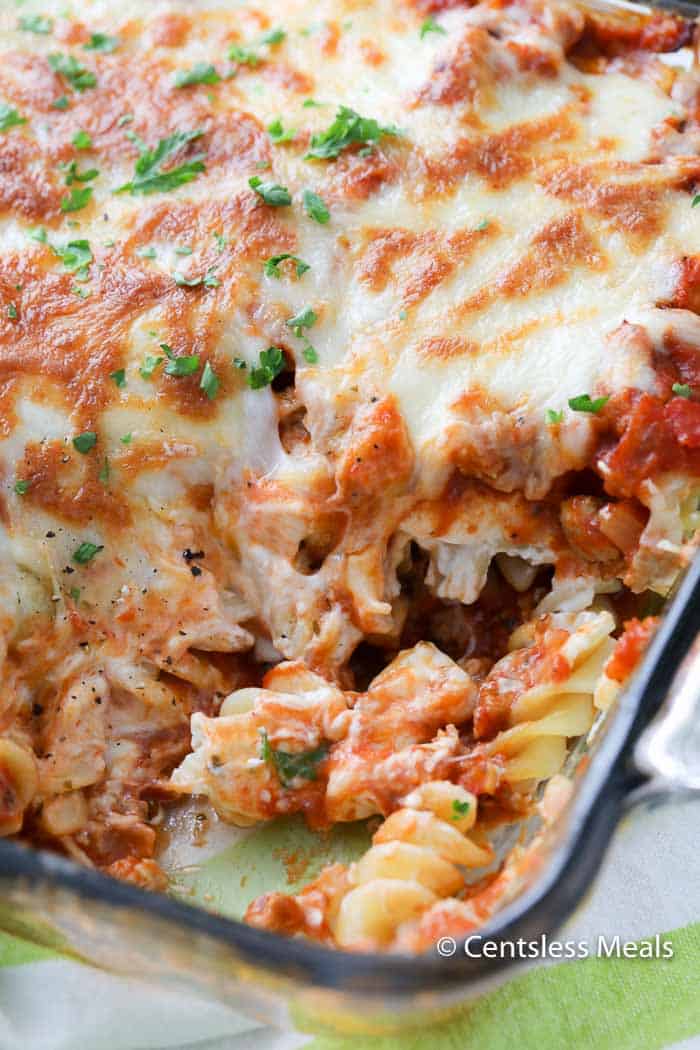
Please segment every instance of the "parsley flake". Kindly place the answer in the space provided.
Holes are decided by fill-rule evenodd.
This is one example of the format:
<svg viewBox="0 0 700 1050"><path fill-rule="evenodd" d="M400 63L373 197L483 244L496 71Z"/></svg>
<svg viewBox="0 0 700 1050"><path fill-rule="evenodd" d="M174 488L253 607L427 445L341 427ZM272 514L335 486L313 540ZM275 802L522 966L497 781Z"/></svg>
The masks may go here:
<svg viewBox="0 0 700 1050"><path fill-rule="evenodd" d="M97 32L91 34L89 42L83 45L84 49L104 53L110 53L116 50L121 43L120 38Z"/></svg>
<svg viewBox="0 0 700 1050"><path fill-rule="evenodd" d="M63 246L51 245L51 249L62 261L67 270L74 272L79 279L87 279L89 264L94 260L88 240L81 239L69 242Z"/></svg>
<svg viewBox="0 0 700 1050"><path fill-rule="evenodd" d="M26 494L30 487L31 483L29 480L21 479L17 479L14 484L14 492L18 495L22 496Z"/></svg>
<svg viewBox="0 0 700 1050"><path fill-rule="evenodd" d="M545 413L545 417L547 425L554 425L563 422L564 414L563 410L558 410L558 411L548 408Z"/></svg>
<svg viewBox="0 0 700 1050"><path fill-rule="evenodd" d="M260 732L261 738L261 745L260 756L266 763L274 768L280 781L283 786L288 786L298 779L310 781L316 780L318 774L317 767L327 757L328 751L327 745L323 744L312 750L300 752L289 752L273 749L270 745L266 732L263 728Z"/></svg>
<svg viewBox="0 0 700 1050"><path fill-rule="evenodd" d="M199 62L194 65L188 70L179 71L175 77L174 86L178 88L201 84L214 85L220 82L221 78L213 65L209 63Z"/></svg>
<svg viewBox="0 0 700 1050"><path fill-rule="evenodd" d="M178 377L188 376L194 374L199 368L199 355L193 355L176 357L173 353L170 347L165 344L161 344L161 348L165 350L169 360L164 370L167 375Z"/></svg>
<svg viewBox="0 0 700 1050"><path fill-rule="evenodd" d="M164 357L155 355L147 354L145 357L143 362L139 369L139 372L143 379L147 380L151 378L158 367L164 359Z"/></svg>
<svg viewBox="0 0 700 1050"><path fill-rule="evenodd" d="M125 369L121 368L110 373L110 377L115 383L118 388L123 388L126 384L126 376Z"/></svg>
<svg viewBox="0 0 700 1050"><path fill-rule="evenodd" d="M235 44L230 47L228 53L228 57L230 61L240 65L247 65L251 67L256 67L260 61L258 54L253 49L247 48Z"/></svg>
<svg viewBox="0 0 700 1050"><path fill-rule="evenodd" d="M51 33L53 28L53 22L51 18L38 14L30 16L23 16L19 18L18 27L20 30L42 35L47 35Z"/></svg>
<svg viewBox="0 0 700 1050"><path fill-rule="evenodd" d="M95 432L85 432L73 438L72 443L77 451L84 455L90 452L97 442L97 436Z"/></svg>
<svg viewBox="0 0 700 1050"><path fill-rule="evenodd" d="M431 15L425 19L420 28L420 39L423 40L428 35L432 33L435 34L445 35L446 31Z"/></svg>
<svg viewBox="0 0 700 1050"><path fill-rule="evenodd" d="M311 139L311 147L304 157L316 159L336 159L343 150L356 143L375 143L383 136L395 136L400 133L395 126L382 126L375 119L363 117L349 107L340 106L332 123L326 131L314 134Z"/></svg>
<svg viewBox="0 0 700 1050"><path fill-rule="evenodd" d="M214 267L210 267L207 271L205 275L193 278L186 278L183 274L178 271L173 272L173 278L176 284L181 287L196 287L202 285L208 288L214 288L220 286L220 281L213 273Z"/></svg>
<svg viewBox="0 0 700 1050"><path fill-rule="evenodd" d="M85 540L74 552L72 557L75 562L82 565L88 564L100 552L104 549L104 545L99 545Z"/></svg>
<svg viewBox="0 0 700 1050"><path fill-rule="evenodd" d="M39 243L46 244L48 237L46 229L40 226L33 227L28 230L28 234L29 238Z"/></svg>
<svg viewBox="0 0 700 1050"><path fill-rule="evenodd" d="M299 278L310 269L310 265L306 263L297 256L287 253L283 253L267 258L264 264L264 272L266 276L273 277L279 279L281 275L279 267L282 262L289 260L295 264L296 276Z"/></svg>
<svg viewBox="0 0 700 1050"><path fill-rule="evenodd" d="M12 302L10 302L7 307L7 314L8 318L12 320L16 320L18 316L16 305Z"/></svg>
<svg viewBox="0 0 700 1050"><path fill-rule="evenodd" d="M258 176L254 176L249 179L249 185L262 199L267 204L274 207L287 206L292 203L292 198L287 188L271 182L265 182Z"/></svg>
<svg viewBox="0 0 700 1050"><path fill-rule="evenodd" d="M197 154L190 160L163 172L162 164L189 143L200 138L204 134L200 129L189 132L177 132L159 141L155 149L149 149L143 141L132 132L126 132L127 136L139 149L139 157L136 162L134 179L116 189L115 193L128 192L132 195L170 191L195 179L197 175L205 170L204 153Z"/></svg>
<svg viewBox="0 0 700 1050"><path fill-rule="evenodd" d="M0 103L0 132L4 132L14 127L22 125L27 123L27 119L21 116L17 110L4 103Z"/></svg>
<svg viewBox="0 0 700 1050"><path fill-rule="evenodd" d="M220 380L216 375L208 360L204 367L199 385L209 400L215 399L220 386Z"/></svg>
<svg viewBox="0 0 700 1050"><path fill-rule="evenodd" d="M598 414L608 401L609 397L600 397L592 400L589 394L584 394L573 398L569 399L568 403L570 408L575 411L593 414Z"/></svg>
<svg viewBox="0 0 700 1050"><path fill-rule="evenodd" d="M98 475L98 479L100 483L106 486L109 484L110 474L110 468L108 458L105 456L103 464Z"/></svg>
<svg viewBox="0 0 700 1050"><path fill-rule="evenodd" d="M303 329L312 327L318 319L317 314L310 306L307 306L294 316L286 321L287 326L292 328L297 338L303 338Z"/></svg>
<svg viewBox="0 0 700 1050"><path fill-rule="evenodd" d="M284 129L282 119L278 117L268 125L267 130L271 139L274 144L281 144L295 140L296 135L296 130L292 129Z"/></svg>
<svg viewBox="0 0 700 1050"><path fill-rule="evenodd" d="M456 821L467 815L470 809L470 801L461 801L457 799L454 799L452 805L452 820Z"/></svg>
<svg viewBox="0 0 700 1050"><path fill-rule="evenodd" d="M327 104L321 103L314 99L315 98L309 98L305 99L301 106L304 108L320 108Z"/></svg>
<svg viewBox="0 0 700 1050"><path fill-rule="evenodd" d="M61 110L65 110L69 108L69 102L68 98L64 95L52 101L51 106L56 109Z"/></svg>
<svg viewBox="0 0 700 1050"><path fill-rule="evenodd" d="M53 53L48 56L48 61L52 71L65 78L76 91L81 92L96 86L97 79L95 74L81 66L73 56L61 53Z"/></svg>
<svg viewBox="0 0 700 1050"><path fill-rule="evenodd" d="M219 233L214 233L213 235L215 240L216 240L219 252L223 252L227 245L227 242L223 235Z"/></svg>
<svg viewBox="0 0 700 1050"><path fill-rule="evenodd" d="M243 359L239 357L234 357L233 364L236 369L243 370L247 368L247 362Z"/></svg>
<svg viewBox="0 0 700 1050"><path fill-rule="evenodd" d="M60 206L62 212L67 213L80 210L87 206L91 199L93 191L91 187L73 188L69 195L61 199Z"/></svg>
<svg viewBox="0 0 700 1050"><path fill-rule="evenodd" d="M142 258L147 258L152 259L156 258L156 249L152 246L144 246L136 249L136 255Z"/></svg>
<svg viewBox="0 0 700 1050"><path fill-rule="evenodd" d="M92 148L93 143L90 134L84 130L80 129L73 137L72 144L77 150L88 150Z"/></svg>
<svg viewBox="0 0 700 1050"><path fill-rule="evenodd" d="M130 432L120 437L120 442L125 445L130 444L132 439L132 433Z"/></svg>
<svg viewBox="0 0 700 1050"><path fill-rule="evenodd" d="M691 207L696 207L699 203L700 205L700 194L698 194L693 197L691 204Z"/></svg>
<svg viewBox="0 0 700 1050"><path fill-rule="evenodd" d="M285 30L278 27L263 34L259 40L260 44L273 47L278 45L284 41L287 35Z"/></svg>
<svg viewBox="0 0 700 1050"><path fill-rule="evenodd" d="M275 377L285 370L286 360L283 351L278 347L272 346L259 352L259 366L252 368L247 378L248 386L252 389L260 389L271 384Z"/></svg>
<svg viewBox="0 0 700 1050"><path fill-rule="evenodd" d="M672 384L672 392L677 396L688 399L692 397L692 388L687 384L676 383Z"/></svg>
<svg viewBox="0 0 700 1050"><path fill-rule="evenodd" d="M330 213L327 206L322 198L312 190L304 189L302 197L303 204L306 214L313 220L320 224L327 224L330 218Z"/></svg>
<svg viewBox="0 0 700 1050"><path fill-rule="evenodd" d="M318 361L318 354L315 348L308 342L306 346L302 351L304 359L310 364L316 364Z"/></svg>
<svg viewBox="0 0 700 1050"><path fill-rule="evenodd" d="M85 170L84 172L80 172L77 167L77 162L74 160L66 164L60 165L65 174L65 179L66 185L70 186L75 182L88 182L94 180L99 174L99 170L94 168Z"/></svg>

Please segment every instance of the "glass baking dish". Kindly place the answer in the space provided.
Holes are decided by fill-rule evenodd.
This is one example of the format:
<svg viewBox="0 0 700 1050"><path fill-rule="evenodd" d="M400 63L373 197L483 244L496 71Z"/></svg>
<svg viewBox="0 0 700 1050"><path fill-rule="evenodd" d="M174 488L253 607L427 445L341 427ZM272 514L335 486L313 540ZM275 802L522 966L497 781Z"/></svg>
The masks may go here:
<svg viewBox="0 0 700 1050"><path fill-rule="evenodd" d="M85 868L64 857L0 839L0 929L55 948L106 970L202 991L268 1023L325 1025L344 1031L375 1032L437 1020L473 996L484 978L513 964L507 957L470 956L458 949L452 957L442 958L435 949L415 957L347 952L273 934L161 894L152 893ZM630 805L700 791L700 600L700 557L696 557L668 608L643 663L613 708L598 719L587 740L577 747L567 770L575 788L565 810L538 840L536 863L530 864L516 898L479 932L494 942L536 939L555 930L566 920L591 885L619 818ZM659 3L687 16L696 16L698 9L687 3ZM593 5L636 10L630 3Z"/></svg>

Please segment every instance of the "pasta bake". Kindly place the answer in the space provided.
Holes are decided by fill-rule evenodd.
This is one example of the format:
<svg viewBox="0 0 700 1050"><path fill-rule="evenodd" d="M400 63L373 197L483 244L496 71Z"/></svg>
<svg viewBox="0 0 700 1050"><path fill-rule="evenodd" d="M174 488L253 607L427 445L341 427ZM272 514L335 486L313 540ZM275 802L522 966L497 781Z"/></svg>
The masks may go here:
<svg viewBox="0 0 700 1050"><path fill-rule="evenodd" d="M700 94L693 23L677 15L581 6L557 0L256 0L250 3L31 0L0 12L0 569L0 831L151 889L167 890L168 876L158 863L162 812L196 795L225 822L243 827L298 813L316 830L363 819L373 831L372 847L353 864L328 866L298 894L271 892L251 902L246 919L258 926L348 949L416 951L478 927L513 894L527 850L496 854L492 832L534 810L553 820L566 802L567 754L611 705L640 658L664 600L691 556L700 518Z"/></svg>

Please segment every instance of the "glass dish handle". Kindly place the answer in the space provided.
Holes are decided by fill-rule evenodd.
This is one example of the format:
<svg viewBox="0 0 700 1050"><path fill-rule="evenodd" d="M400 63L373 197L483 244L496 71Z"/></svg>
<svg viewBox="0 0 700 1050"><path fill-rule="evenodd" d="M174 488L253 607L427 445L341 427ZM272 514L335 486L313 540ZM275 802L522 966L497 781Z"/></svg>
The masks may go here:
<svg viewBox="0 0 700 1050"><path fill-rule="evenodd" d="M642 733L634 749L633 756L636 769L647 778L646 782L628 796L628 804L692 795L700 798L700 638L698 638L673 680L666 700L658 715Z"/></svg>

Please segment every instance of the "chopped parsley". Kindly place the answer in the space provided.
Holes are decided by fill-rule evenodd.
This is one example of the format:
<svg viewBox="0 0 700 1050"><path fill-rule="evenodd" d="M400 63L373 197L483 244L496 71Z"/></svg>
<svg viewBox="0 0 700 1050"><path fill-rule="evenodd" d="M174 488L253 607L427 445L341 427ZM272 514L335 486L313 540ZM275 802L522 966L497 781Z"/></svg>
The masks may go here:
<svg viewBox="0 0 700 1050"><path fill-rule="evenodd" d="M296 130L292 129L284 129L281 118L278 117L268 125L267 130L271 139L274 144L282 144L288 142L293 141L296 136Z"/></svg>
<svg viewBox="0 0 700 1050"><path fill-rule="evenodd" d="M420 28L420 39L423 40L428 35L432 33L435 34L445 35L446 31L431 15L425 19Z"/></svg>
<svg viewBox="0 0 700 1050"><path fill-rule="evenodd" d="M82 92L89 88L95 87L97 79L95 74L81 66L73 56L61 53L53 53L48 56L49 65L54 72L64 77L76 91Z"/></svg>
<svg viewBox="0 0 700 1050"><path fill-rule="evenodd" d="M700 205L700 194L696 194L693 198L691 203L691 207L696 207L699 203Z"/></svg>
<svg viewBox="0 0 700 1050"><path fill-rule="evenodd" d="M83 565L87 564L100 552L104 549L104 545L99 545L85 540L73 553L73 560L77 563Z"/></svg>
<svg viewBox="0 0 700 1050"><path fill-rule="evenodd" d="M133 122L134 118L133 113L126 113L119 117L117 122L117 126L121 127Z"/></svg>
<svg viewBox="0 0 700 1050"><path fill-rule="evenodd" d="M204 134L200 129L188 132L177 132L159 141L155 149L149 149L143 141L132 132L125 133L139 150L139 157L136 162L134 179L118 188L115 192L119 193L128 191L131 195L170 191L195 179L197 175L205 170L204 153L195 155L192 159L164 172L161 165L189 143L200 138Z"/></svg>
<svg viewBox="0 0 700 1050"><path fill-rule="evenodd" d="M88 240L81 239L69 242L63 246L52 245L51 249L62 261L67 270L75 272L77 278L86 279L88 274L88 266L94 260Z"/></svg>
<svg viewBox="0 0 700 1050"><path fill-rule="evenodd" d="M470 809L470 801L461 801L457 799L454 799L452 805L452 820L456 821L467 815Z"/></svg>
<svg viewBox="0 0 700 1050"><path fill-rule="evenodd" d="M86 299L91 294L89 290L80 287L75 285L71 288L71 292L76 295L82 299Z"/></svg>
<svg viewBox="0 0 700 1050"><path fill-rule="evenodd" d="M68 196L61 199L60 206L62 212L67 213L77 211L83 209L91 200L93 191L91 187L83 187L79 188L73 188Z"/></svg>
<svg viewBox="0 0 700 1050"><path fill-rule="evenodd" d="M74 586L69 589L69 594L73 601L78 602L80 598L81 592L80 588Z"/></svg>
<svg viewBox="0 0 700 1050"><path fill-rule="evenodd" d="M319 102L311 97L304 100L302 104L303 108L321 108L324 104Z"/></svg>
<svg viewBox="0 0 700 1050"><path fill-rule="evenodd" d="M672 386L672 392L677 396L689 399L692 395L692 389L689 384L674 383Z"/></svg>
<svg viewBox="0 0 700 1050"><path fill-rule="evenodd" d="M29 229L27 234L29 238L39 243L46 244L48 239L47 231L44 227L38 226Z"/></svg>
<svg viewBox="0 0 700 1050"><path fill-rule="evenodd" d="M152 246L144 246L136 249L136 255L142 258L148 258L152 259L156 258L156 249Z"/></svg>
<svg viewBox="0 0 700 1050"><path fill-rule="evenodd" d="M302 351L304 359L310 364L314 364L318 362L318 354L314 347L308 342L306 346Z"/></svg>
<svg viewBox="0 0 700 1050"><path fill-rule="evenodd" d="M188 376L194 374L199 368L199 355L193 355L176 357L168 344L161 343L160 346L165 352L169 360L164 370L166 374L178 377Z"/></svg>
<svg viewBox="0 0 700 1050"><path fill-rule="evenodd" d="M247 368L247 362L243 359L239 357L234 357L233 364L236 369L243 370Z"/></svg>
<svg viewBox="0 0 700 1050"><path fill-rule="evenodd" d="M69 108L69 102L68 98L64 95L59 97L51 102L51 107L60 110L65 110Z"/></svg>
<svg viewBox="0 0 700 1050"><path fill-rule="evenodd" d="M22 125L27 123L27 119L21 116L17 110L4 103L0 103L0 132L5 132L13 127Z"/></svg>
<svg viewBox="0 0 700 1050"><path fill-rule="evenodd" d="M234 44L229 48L228 55L229 60L239 65L247 65L251 67L256 67L259 63L260 59L255 50Z"/></svg>
<svg viewBox="0 0 700 1050"><path fill-rule="evenodd" d="M299 338L303 338L303 329L312 327L318 319L317 315L311 307L307 306L294 316L286 321L287 326L293 329L295 335Z"/></svg>
<svg viewBox="0 0 700 1050"><path fill-rule="evenodd" d="M164 357L155 355L147 354L145 357L143 362L139 369L139 372L143 379L147 380L151 378L158 367L164 359Z"/></svg>
<svg viewBox="0 0 700 1050"><path fill-rule="evenodd" d="M214 85L220 82L221 78L213 65L209 63L199 62L194 65L188 70L183 70L176 73L174 83L175 87L180 88L201 84Z"/></svg>
<svg viewBox="0 0 700 1050"><path fill-rule="evenodd" d="M217 243L218 248L219 252L223 252L227 245L227 242L223 235L219 233L214 233L213 236Z"/></svg>
<svg viewBox="0 0 700 1050"><path fill-rule="evenodd" d="M53 22L51 18L37 14L37 15L19 17L18 28L24 31L31 32L36 34L47 35L51 33L53 28Z"/></svg>
<svg viewBox="0 0 700 1050"><path fill-rule="evenodd" d="M130 432L120 437L120 442L125 445L130 444L132 439L132 433Z"/></svg>
<svg viewBox="0 0 700 1050"><path fill-rule="evenodd" d="M88 454L97 442L97 436L95 432L85 432L73 438L72 443L76 450L82 454Z"/></svg>
<svg viewBox="0 0 700 1050"><path fill-rule="evenodd" d="M220 286L220 280L213 274L214 266L208 268L204 276L193 278L186 278L183 274L178 271L173 272L173 278L176 284L181 287L196 287L202 285L208 288L214 288Z"/></svg>
<svg viewBox="0 0 700 1050"><path fill-rule="evenodd" d="M220 380L216 375L208 360L205 364L199 386L203 391L209 400L213 400L217 395L220 385Z"/></svg>
<svg viewBox="0 0 700 1050"><path fill-rule="evenodd" d="M88 169L83 172L78 171L77 162L74 160L61 166L65 174L65 179L66 185L70 186L75 182L88 182L94 180L99 174L99 170L94 168Z"/></svg>
<svg viewBox="0 0 700 1050"><path fill-rule="evenodd" d="M481 232L487 229L490 223L488 219L484 219L475 227L476 231Z"/></svg>
<svg viewBox="0 0 700 1050"><path fill-rule="evenodd" d="M554 410L548 408L545 413L545 417L547 425L554 425L563 422L564 414L563 410Z"/></svg>
<svg viewBox="0 0 700 1050"><path fill-rule="evenodd" d="M396 136L400 133L395 126L382 126L375 119L363 117L349 107L341 106L338 110L334 120L326 131L314 134L311 139L311 147L304 157L318 159L336 159L343 150L356 143L375 143L384 135Z"/></svg>
<svg viewBox="0 0 700 1050"><path fill-rule="evenodd" d="M100 483L106 486L109 484L110 474L110 470L108 458L105 456L103 464L98 475L98 479Z"/></svg>
<svg viewBox="0 0 700 1050"><path fill-rule="evenodd" d="M119 38L101 33L96 32L91 34L89 42L83 45L84 49L104 53L110 53L116 50L119 46L121 42Z"/></svg>
<svg viewBox="0 0 700 1050"><path fill-rule="evenodd" d="M176 246L174 250L176 255L184 256L188 256L193 254L193 249L188 246Z"/></svg>
<svg viewBox="0 0 700 1050"><path fill-rule="evenodd" d="M21 479L17 479L14 484L14 492L18 495L22 496L26 494L30 487L31 483L29 480Z"/></svg>
<svg viewBox="0 0 700 1050"><path fill-rule="evenodd" d="M303 192L302 199L305 212L312 219L320 224L327 224L330 218L330 213L327 206L322 198L318 194L306 188Z"/></svg>
<svg viewBox="0 0 700 1050"><path fill-rule="evenodd" d="M279 347L272 346L259 352L259 366L252 368L247 378L248 386L252 389L260 389L271 384L275 377L281 373L286 368L286 360L283 352Z"/></svg>
<svg viewBox="0 0 700 1050"><path fill-rule="evenodd" d="M292 198L287 188L271 182L265 182L258 176L254 176L249 179L249 185L263 200L267 204L274 207L285 206L292 204Z"/></svg>
<svg viewBox="0 0 700 1050"><path fill-rule="evenodd" d="M264 264L264 272L266 276L277 278L281 278L279 267L282 262L289 260L295 264L296 276L300 277L310 269L310 265L306 263L297 256L287 253L282 253L267 259Z"/></svg>
<svg viewBox="0 0 700 1050"><path fill-rule="evenodd" d="M260 38L259 42L263 45L268 45L272 47L277 46L285 40L286 36L286 31L283 29L278 27L263 34Z"/></svg>
<svg viewBox="0 0 700 1050"><path fill-rule="evenodd" d="M16 320L18 316L16 305L12 302L10 302L7 307L7 314L8 318L12 320Z"/></svg>
<svg viewBox="0 0 700 1050"><path fill-rule="evenodd" d="M273 749L270 745L266 732L263 728L260 732L261 738L261 745L260 756L266 763L274 768L282 785L287 786L297 779L312 781L317 780L317 767L327 757L328 751L327 745L323 744L313 750L292 753Z"/></svg>
<svg viewBox="0 0 700 1050"><path fill-rule="evenodd" d="M81 129L73 136L72 145L79 150L87 150L91 149L93 144L92 139L89 133L82 129Z"/></svg>
<svg viewBox="0 0 700 1050"><path fill-rule="evenodd" d="M598 414L608 401L609 397L600 397L592 400L589 394L584 394L573 398L569 399L568 403L570 408L575 411L593 414Z"/></svg>
<svg viewBox="0 0 700 1050"><path fill-rule="evenodd" d="M110 373L110 377L115 383L118 388L123 388L126 384L126 376L125 369L122 368Z"/></svg>

